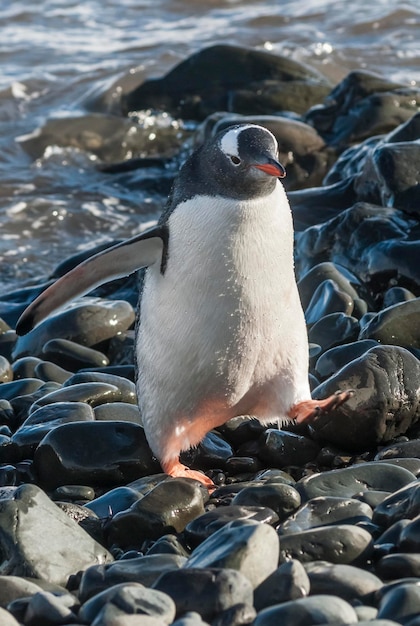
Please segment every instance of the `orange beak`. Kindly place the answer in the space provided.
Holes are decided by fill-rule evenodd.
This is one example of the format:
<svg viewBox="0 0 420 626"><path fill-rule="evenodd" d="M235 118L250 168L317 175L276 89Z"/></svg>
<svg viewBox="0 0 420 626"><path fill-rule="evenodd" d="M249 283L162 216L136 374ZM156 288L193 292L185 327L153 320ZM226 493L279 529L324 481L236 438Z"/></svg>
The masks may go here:
<svg viewBox="0 0 420 626"><path fill-rule="evenodd" d="M286 174L285 168L278 162L275 159L267 158L267 162L263 163L256 163L252 165L261 170L271 176L281 178L285 178Z"/></svg>

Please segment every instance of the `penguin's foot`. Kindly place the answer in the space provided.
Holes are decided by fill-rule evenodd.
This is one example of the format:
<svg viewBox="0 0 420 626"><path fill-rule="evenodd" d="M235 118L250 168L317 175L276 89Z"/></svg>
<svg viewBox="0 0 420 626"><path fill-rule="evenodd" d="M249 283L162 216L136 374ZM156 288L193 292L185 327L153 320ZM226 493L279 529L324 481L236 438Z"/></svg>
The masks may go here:
<svg viewBox="0 0 420 626"><path fill-rule="evenodd" d="M215 490L215 485L211 479L201 472L196 470L192 470L183 464L177 459L169 462L163 463L162 467L165 473L173 477L180 477L193 479L199 481L211 491Z"/></svg>
<svg viewBox="0 0 420 626"><path fill-rule="evenodd" d="M336 408L353 396L355 390L347 390L345 391L338 391L327 398L323 400L306 400L293 405L289 411L288 415L291 419L295 420L297 424L301 424L307 421L310 421L323 413L326 413Z"/></svg>

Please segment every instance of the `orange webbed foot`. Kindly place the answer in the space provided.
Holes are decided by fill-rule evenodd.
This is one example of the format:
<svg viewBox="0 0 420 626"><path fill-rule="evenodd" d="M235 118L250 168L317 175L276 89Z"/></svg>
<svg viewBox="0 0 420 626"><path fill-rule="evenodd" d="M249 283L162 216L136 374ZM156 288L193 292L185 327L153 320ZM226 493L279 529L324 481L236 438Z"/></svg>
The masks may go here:
<svg viewBox="0 0 420 626"><path fill-rule="evenodd" d="M162 464L162 467L166 473L170 476L175 477L180 477L192 479L196 480L202 483L211 493L216 487L212 480L205 475L201 472L197 470L193 470L184 465L178 460L167 463Z"/></svg>
<svg viewBox="0 0 420 626"><path fill-rule="evenodd" d="M353 396L354 392L353 390L347 390L345 391L338 391L327 398L322 400L306 400L293 405L289 411L288 416L296 421L297 424L301 424L305 422L310 421L323 413L326 413L336 408Z"/></svg>

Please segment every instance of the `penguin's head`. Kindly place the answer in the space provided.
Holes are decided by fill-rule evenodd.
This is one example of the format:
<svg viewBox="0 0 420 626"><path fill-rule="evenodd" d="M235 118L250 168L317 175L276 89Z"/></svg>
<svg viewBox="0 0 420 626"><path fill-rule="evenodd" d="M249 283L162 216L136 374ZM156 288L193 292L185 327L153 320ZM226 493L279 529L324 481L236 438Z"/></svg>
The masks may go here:
<svg viewBox="0 0 420 626"><path fill-rule="evenodd" d="M181 188L189 191L189 196L198 195L220 196L242 200L266 196L273 192L279 178L283 178L286 174L284 167L278 161L278 146L274 135L267 129L258 125L250 124L234 125L223 130L217 134L192 154L181 169L179 180L181 184L178 188L178 201L182 200Z"/></svg>
<svg viewBox="0 0 420 626"><path fill-rule="evenodd" d="M278 161L278 147L277 142L273 134L265 128L257 125L237 125L226 129L219 134L219 147L225 162L225 166L230 169L232 176L238 171L251 176L254 176L256 180L268 180L264 177L257 172L261 171L266 175L277 178L283 178L286 174L284 167Z"/></svg>

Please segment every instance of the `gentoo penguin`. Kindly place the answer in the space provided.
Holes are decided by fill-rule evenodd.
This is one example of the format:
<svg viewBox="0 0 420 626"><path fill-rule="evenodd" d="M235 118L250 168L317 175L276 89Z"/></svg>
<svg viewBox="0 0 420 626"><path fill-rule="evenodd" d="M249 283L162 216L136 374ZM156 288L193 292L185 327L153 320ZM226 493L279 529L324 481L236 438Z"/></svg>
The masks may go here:
<svg viewBox="0 0 420 626"><path fill-rule="evenodd" d="M200 442L206 433L235 416L252 415L265 424L280 420L302 422L336 406L348 398L348 392L338 393L322 401L312 400L308 380L308 345L306 327L294 273L292 216L282 182L285 172L277 157L278 148L275 137L265 128L250 123L225 129L194 152L181 168L166 208L157 226L86 260L45 290L24 312L17 325L17 334L25 334L53 311L75 297L86 293L102 283L146 268L140 299L136 335L137 391L146 437L164 471L173 476L192 477L210 486L213 482L200 472L191 470L179 462L179 454Z"/></svg>

